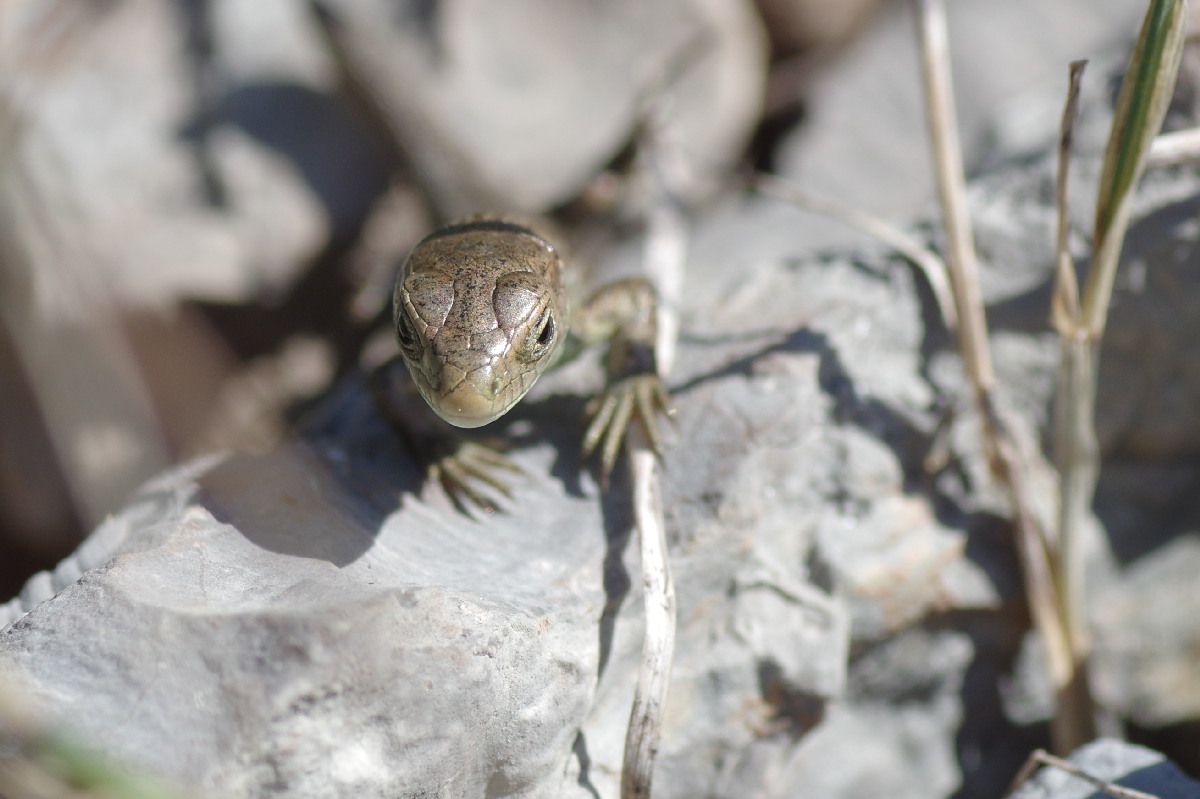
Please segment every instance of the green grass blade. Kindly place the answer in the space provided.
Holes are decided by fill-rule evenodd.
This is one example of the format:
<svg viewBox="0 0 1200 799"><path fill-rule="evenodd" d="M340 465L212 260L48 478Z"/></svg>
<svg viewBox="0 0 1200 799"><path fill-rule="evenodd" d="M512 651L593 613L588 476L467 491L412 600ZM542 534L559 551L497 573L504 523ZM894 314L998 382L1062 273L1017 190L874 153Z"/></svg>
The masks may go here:
<svg viewBox="0 0 1200 799"><path fill-rule="evenodd" d="M1187 0L1151 0L1121 88L1108 144L1097 202L1092 261L1084 296L1084 318L1091 336L1097 340L1103 331L1117 266L1128 222L1132 195L1144 168L1151 143L1161 127L1173 91L1186 37Z"/></svg>

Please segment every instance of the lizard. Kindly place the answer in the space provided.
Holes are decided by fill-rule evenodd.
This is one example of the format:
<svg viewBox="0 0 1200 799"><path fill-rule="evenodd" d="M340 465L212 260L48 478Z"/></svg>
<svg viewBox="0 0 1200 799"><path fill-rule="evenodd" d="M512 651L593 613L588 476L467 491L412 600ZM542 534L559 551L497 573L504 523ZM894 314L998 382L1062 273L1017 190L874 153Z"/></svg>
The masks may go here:
<svg viewBox="0 0 1200 799"><path fill-rule="evenodd" d="M655 453L663 452L657 416L672 414L668 392L658 374L654 348L657 331L657 294L646 278L629 278L601 286L578 310L569 307L566 264L558 248L531 226L495 216L477 216L450 223L429 234L414 247L397 273L392 300L392 317L400 353L419 394L438 417L458 428L476 428L500 418L523 398L539 377L566 350L606 343L606 388L588 404L589 423L581 445L585 458L599 451L601 483L605 486L628 426L636 417ZM464 441L427 464L460 510L464 497L482 508L493 503L471 483L482 482L508 496L509 487L496 470L515 469L502 454ZM377 390L375 402L386 410L389 406ZM385 412L398 428L404 422Z"/></svg>

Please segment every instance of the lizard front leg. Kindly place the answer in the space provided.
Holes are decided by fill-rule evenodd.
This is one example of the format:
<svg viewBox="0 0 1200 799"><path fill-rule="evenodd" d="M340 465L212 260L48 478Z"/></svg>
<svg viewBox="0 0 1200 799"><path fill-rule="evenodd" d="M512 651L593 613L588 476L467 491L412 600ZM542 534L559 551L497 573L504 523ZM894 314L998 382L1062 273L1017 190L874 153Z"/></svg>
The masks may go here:
<svg viewBox="0 0 1200 799"><path fill-rule="evenodd" d="M658 298L652 284L644 278L632 278L609 284L598 290L576 314L573 323L573 332L587 345L609 342L605 357L606 387L587 407L591 419L583 440L583 454L588 457L599 448L602 483L606 483L631 420L636 416L652 449L661 456L662 442L658 416L672 414L669 395L657 371L656 347Z"/></svg>

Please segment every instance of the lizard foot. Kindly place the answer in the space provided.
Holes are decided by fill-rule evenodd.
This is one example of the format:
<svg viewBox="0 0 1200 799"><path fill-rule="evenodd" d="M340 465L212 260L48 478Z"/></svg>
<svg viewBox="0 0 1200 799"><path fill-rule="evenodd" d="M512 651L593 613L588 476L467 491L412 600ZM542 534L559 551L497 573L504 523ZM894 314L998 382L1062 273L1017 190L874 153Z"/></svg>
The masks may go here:
<svg viewBox="0 0 1200 799"><path fill-rule="evenodd" d="M635 413L651 447L656 454L661 455L663 447L658 415L673 415L669 394L658 375L642 373L626 377L608 386L604 392L593 399L586 410L591 419L585 434L582 449L585 458L600 448L601 483L605 486L615 463L619 447Z"/></svg>
<svg viewBox="0 0 1200 799"><path fill-rule="evenodd" d="M452 451L430 462L428 466L428 474L440 484L445 493L459 511L469 516L474 516L473 510L491 513L501 508L505 501L512 498L511 484L502 476L501 472L520 474L522 469L502 453L486 445L469 441L461 441Z"/></svg>

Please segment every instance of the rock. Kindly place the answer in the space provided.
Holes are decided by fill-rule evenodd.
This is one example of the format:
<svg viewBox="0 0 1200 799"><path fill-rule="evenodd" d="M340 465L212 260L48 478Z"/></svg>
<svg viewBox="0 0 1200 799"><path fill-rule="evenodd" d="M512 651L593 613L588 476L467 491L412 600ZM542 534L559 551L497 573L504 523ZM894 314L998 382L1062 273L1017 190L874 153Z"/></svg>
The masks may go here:
<svg viewBox="0 0 1200 799"><path fill-rule="evenodd" d="M45 484L62 478L71 492L65 515L88 527L122 505L132 491L194 442L180 440L198 427L195 418L178 425L164 396L217 394L213 372L197 365L225 364L223 341L170 319L184 300L254 304L278 301L335 239L352 233L375 193L382 191L388 166L336 95L336 74L303 6L290 2L164 4L121 0L94 5L3 3L0 12L0 308L20 369L32 388L57 467L27 477ZM154 370L131 343L130 318L141 313L169 329L163 339L189 344L201 358ZM20 452L31 471L39 459Z"/></svg>
<svg viewBox="0 0 1200 799"><path fill-rule="evenodd" d="M189 10L193 15L189 20L195 38L209 37L209 41L197 43L211 48L211 57L230 84L271 84L286 83L326 91L335 89L338 78L337 64L323 42L321 29L303 5L285 0L262 0L253 4L240 3L235 0L213 0L207 4L207 10Z"/></svg>
<svg viewBox="0 0 1200 799"><path fill-rule="evenodd" d="M1200 637L1195 623L1200 607L1194 588L1196 571L1200 566L1200 530L1174 538L1140 559L1095 591L1091 603L1096 651L1094 685L1098 702L1144 728L1158 728L1200 718L1200 682L1196 679L1194 665L1195 653L1200 647Z"/></svg>
<svg viewBox="0 0 1200 799"><path fill-rule="evenodd" d="M478 0L452 0L436 3L388 3L377 0L323 0L318 4L340 56L374 101L442 213L449 217L491 209L537 214L571 199L627 145L639 120L641 102L670 72L680 71L663 96L673 138L679 141L699 181L686 192L711 191L715 177L736 160L757 118L765 69L765 47L757 21L746 0L672 0L658 3L610 2L601 10L590 3L529 0L498 5Z"/></svg>
<svg viewBox="0 0 1200 799"><path fill-rule="evenodd" d="M756 0L756 4L763 18L771 41L773 58L777 59L802 54L823 53L835 50L845 45L881 5L877 0L857 0L833 5L807 0Z"/></svg>
<svg viewBox="0 0 1200 799"><path fill-rule="evenodd" d="M1159 799L1183 799L1194 796L1200 788L1200 783L1188 777L1173 763L1158 753L1143 747L1111 739L1101 739L1076 750L1069 759L1072 764L1095 778L1153 795ZM1096 789L1081 779L1053 766L1043 766L1032 779L1025 783L1013 795L1013 799L1083 799L1097 795Z"/></svg>
<svg viewBox="0 0 1200 799"><path fill-rule="evenodd" d="M4 48L0 98L6 127L14 133L0 162L0 182L23 199L15 208L0 202L0 227L15 230L22 259L6 259L6 270L25 270L38 276L30 302L74 316L95 313L95 298L76 287L97 273L108 296L123 304L168 309L181 295L228 301L243 300L266 286L281 287L325 244L328 233L322 211L292 163L237 130L219 128L209 148L198 139L179 135L205 116L214 97L196 95L203 65L191 60L182 23L169 6L125 0L102 6L39 13L31 2L6 5L0 14L10 39ZM44 25L43 13L57 14L58 25ZM224 88L209 81L209 92Z"/></svg>
<svg viewBox="0 0 1200 799"><path fill-rule="evenodd" d="M785 797L812 794L863 799L880 796L917 798L950 795L961 785L962 775L953 743L964 712L959 697L964 673L976 651L962 632L945 630L933 632L916 627L901 633L867 652L852 663L846 700L833 705L817 727L796 746L789 759L771 781L770 796Z"/></svg>
<svg viewBox="0 0 1200 799"><path fill-rule="evenodd" d="M1200 260L1200 227L1195 223L1200 211L1200 180L1179 180L1177 176L1152 175L1143 191L1150 196L1160 191L1159 210L1152 219L1132 225L1114 292L1112 308L1101 361L1101 380L1120 389L1106 392L1098 399L1098 434L1105 449L1129 460L1171 460L1195 454L1200 448L1200 426L1191 410L1200 394L1200 368L1179 344L1200 335L1200 310L1192 299L1200 289L1200 279L1193 273Z"/></svg>
<svg viewBox="0 0 1200 799"><path fill-rule="evenodd" d="M40 699L46 689L63 690L59 717L127 759L220 795L414 795L438 784L455 795L554 794L590 693L596 660L594 617L604 601L599 578L604 543L562 535L563 522L543 526L547 540L513 536L520 523L512 517L507 535L492 527L491 554L475 547L445 562L440 558L467 541L450 536L431 538L417 525L389 546L379 513L340 480L332 465L299 444L262 459L233 459L164 480L98 533L110 542L110 560L6 630L6 677L17 677ZM76 608L58 634L73 642L67 663L49 655L41 613ZM469 587L499 582L513 589L481 594ZM592 571L591 579L561 567L572 561ZM130 691L147 688L130 716Z"/></svg>
<svg viewBox="0 0 1200 799"><path fill-rule="evenodd" d="M588 373L582 363L549 376L508 423L525 470L512 511L477 523L465 520L433 489L416 498L417 472L358 384L346 384L306 426L301 440L268 456L203 463L152 486L124 514L105 524L75 560L29 585L0 640L4 671L64 721L103 741L107 749L212 792L316 794L319 788L368 796L417 792L417 786L449 785L456 796L492 790L507 795L614 795L640 642L640 601L629 577L639 570L623 535L629 519L620 482L602 502L591 479L577 476L579 398L566 390ZM680 632L658 778L667 797L720 777L730 755L764 739L768 769L737 774L749 786L784 767L828 700L843 694L849 646L888 638L931 609L976 603L989 581L964 555L964 533L940 523L929 495L912 487L911 417L928 422L932 398L913 358L921 315L910 269L892 261L780 259L739 271L699 249L676 373L677 437L664 457L664 486L678 587ZM952 709L939 699L932 724L918 739L952 725ZM730 217L733 225L753 224L754 204ZM189 729L186 739L164 734L165 727ZM453 733L430 741L430 724ZM136 694L138 721L127 721Z"/></svg>
<svg viewBox="0 0 1200 799"><path fill-rule="evenodd" d="M851 45L816 76L805 98L804 122L781 141L775 160L777 171L815 192L899 222L933 214L935 195L910 7L904 4L885 4ZM1050 148L1057 134L1069 60L1127 48L1146 8L1140 0L1064 0L1051 5L1033 0L1013 0L1000 7L986 0L960 0L947 6L956 102L969 175L981 176L1011 165L1013 158ZM794 230L815 248L860 246L864 236L820 218L795 219ZM838 9L853 7L857 3L837 3Z"/></svg>

